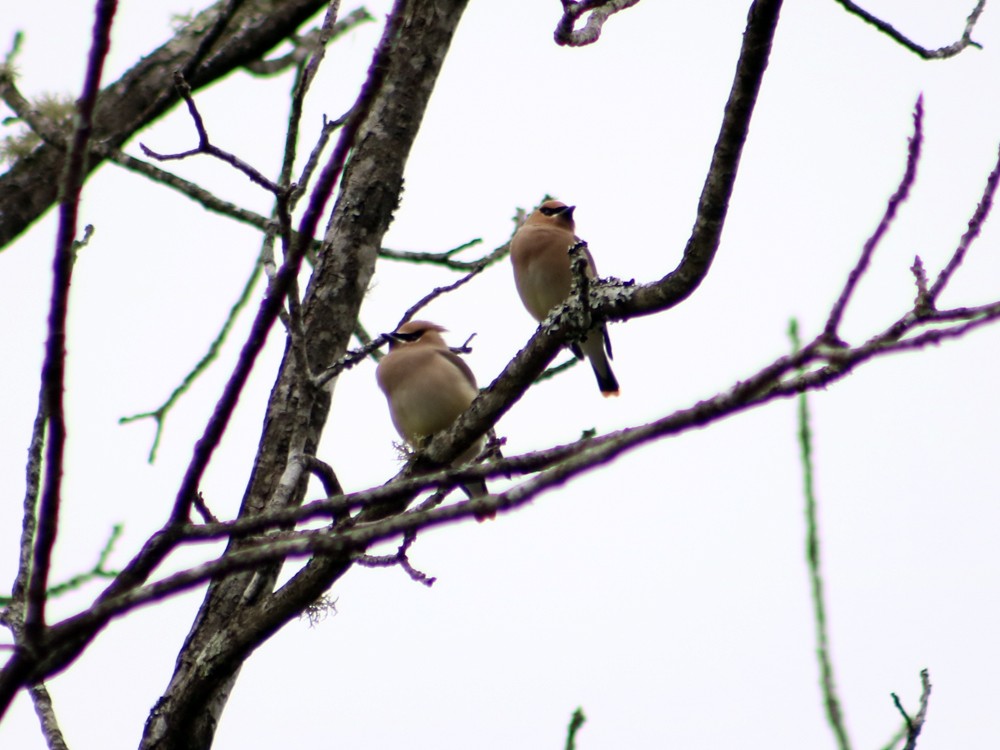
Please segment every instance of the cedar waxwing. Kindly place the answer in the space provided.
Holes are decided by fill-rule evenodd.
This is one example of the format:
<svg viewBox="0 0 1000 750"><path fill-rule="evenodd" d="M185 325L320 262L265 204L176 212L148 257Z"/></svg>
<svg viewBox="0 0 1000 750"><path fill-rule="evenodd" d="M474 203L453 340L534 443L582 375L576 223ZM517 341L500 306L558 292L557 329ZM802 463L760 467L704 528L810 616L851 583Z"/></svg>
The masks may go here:
<svg viewBox="0 0 1000 750"><path fill-rule="evenodd" d="M554 308L566 300L571 291L572 275L568 249L577 242L573 217L574 207L555 200L548 200L532 213L514 234L510 244L510 251L517 290L526 309L537 321L542 322ZM604 397L619 395L619 385L610 365L611 348L606 326L601 325L589 333L582 343L571 343L571 349L578 358L587 355ZM588 277L596 278L596 269L590 251L584 248L587 265L585 270Z"/></svg>
<svg viewBox="0 0 1000 750"><path fill-rule="evenodd" d="M428 321L409 321L387 336L390 341L390 349L377 365L376 378L379 386L386 396L392 421L399 435L414 448L419 447L423 439L447 428L468 408L479 392L474 375L466 362L449 348L440 333L447 329ZM452 463L457 466L476 458L485 441L481 438ZM488 493L483 480L473 480L464 485L467 494L475 498Z"/></svg>

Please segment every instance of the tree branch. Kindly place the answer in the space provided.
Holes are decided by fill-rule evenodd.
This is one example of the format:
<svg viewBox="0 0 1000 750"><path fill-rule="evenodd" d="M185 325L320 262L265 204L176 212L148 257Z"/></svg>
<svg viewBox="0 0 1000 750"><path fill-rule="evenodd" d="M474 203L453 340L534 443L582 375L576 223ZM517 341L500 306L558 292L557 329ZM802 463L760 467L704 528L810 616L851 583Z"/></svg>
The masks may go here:
<svg viewBox="0 0 1000 750"><path fill-rule="evenodd" d="M832 661L830 657L824 589L822 579L816 496L813 479L812 442L807 394L803 391L798 398L798 434L803 472L803 492L805 500L806 534L806 557L810 580L815 628L817 658L819 662L822 692L827 719L841 750L850 750L851 746L834 680ZM793 354L801 349L797 321L792 319L789 329ZM799 375L804 374L805 370L799 367Z"/></svg>
<svg viewBox="0 0 1000 750"><path fill-rule="evenodd" d="M864 244L863 250L829 316L823 333L830 344L839 342L838 328L847 305L860 279L867 269L873 254L879 243L891 225L900 205L906 201L916 177L916 173L921 151L922 134L923 104L921 95L917 100L914 111L914 134L909 140L909 144L905 171L898 188L889 200L884 213L875 231Z"/></svg>
<svg viewBox="0 0 1000 750"><path fill-rule="evenodd" d="M118 421L122 425L149 418L154 420L156 427L154 438L148 457L149 464L154 462L165 424L166 417L172 408L197 379L203 374L217 357L231 330L240 312L245 308L260 277L261 267L261 260L258 258L239 296L232 306L219 332L210 344L206 353L191 369L163 403L154 410L122 417Z"/></svg>
<svg viewBox="0 0 1000 750"><path fill-rule="evenodd" d="M951 277L961 264L970 246L980 234L984 223L990 212L1000 177L1000 153L998 153L998 161L987 179L983 194L973 216L968 223L968 228L961 238L951 258L946 266L941 272L926 295L925 302L931 305L936 305L937 299L946 286Z"/></svg>
<svg viewBox="0 0 1000 750"><path fill-rule="evenodd" d="M56 717L50 694L44 684L40 683L30 687L29 691L36 714L39 718L41 730L49 750L69 750Z"/></svg>
<svg viewBox="0 0 1000 750"><path fill-rule="evenodd" d="M198 147L180 153L172 154L159 154L140 142L140 147L144 154L158 161L178 160L199 154L207 154L227 163L245 174L251 181L277 196L282 192L282 188L270 180L255 168L235 155L212 144L203 120L192 96L191 87L178 71L174 76L174 84L187 106L199 137Z"/></svg>
<svg viewBox="0 0 1000 750"><path fill-rule="evenodd" d="M378 94L340 182L340 194L316 257L315 268L302 301L302 318L311 366L320 372L343 355L354 334L360 304L374 269L378 249L400 195L403 167L466 0L396 0L369 74L370 83L384 75L389 83ZM325 570L326 582L298 589L302 598L276 607L268 593L281 566L275 564L215 582L210 588L169 685L147 728L144 746L181 748L209 743L230 682L246 655L323 593L334 578ZM304 477L292 485L289 461L298 455L314 455L329 410L330 390L304 381L288 349L268 407L265 430L239 515L252 516L267 509L300 503L304 492ZM237 621L244 622L241 633L222 650L216 648L219 630ZM318 221L322 205L307 208L303 221ZM229 545L234 552L247 544L249 540Z"/></svg>
<svg viewBox="0 0 1000 750"><path fill-rule="evenodd" d="M42 370L42 391L47 423L45 474L38 514L38 523L28 585L24 621L24 636L29 646L38 643L43 635L49 566L57 532L66 431L64 413L66 327L70 284L75 256L79 201L86 172L87 145L93 133L93 119L103 67L110 45L110 32L117 5L116 0L97 0L91 45L82 93L78 105L78 124L71 140L60 188L61 195L58 232L53 267L53 279L45 357Z"/></svg>
<svg viewBox="0 0 1000 750"><path fill-rule="evenodd" d="M692 294L706 276L717 251L751 118L766 68L782 4L781 0L756 0L750 10L742 47L719 135L699 202L694 226L679 266L657 282L633 286L619 282L605 282L591 284L600 301L590 300L594 321L619 320L655 313L675 306ZM427 448L426 458L435 465L446 465L495 423L542 373L564 343L585 334L557 313L550 316L526 345L450 429L436 435Z"/></svg>
<svg viewBox="0 0 1000 750"><path fill-rule="evenodd" d="M931 688L928 670L924 669L920 673L922 688L917 716L911 718L905 711L896 693L891 694L895 706L904 718L906 729L906 743L903 750L915 750L917 739L921 732L925 722Z"/></svg>
<svg viewBox="0 0 1000 750"><path fill-rule="evenodd" d="M971 39L971 34L985 7L986 0L978 0L976 5L968 17L962 37L956 42L943 47L931 50L916 43L895 29L892 25L868 12L863 9L851 0L835 0L850 13L857 16L891 38L904 47L926 60L950 58L958 54L969 46L981 49L981 45Z"/></svg>
<svg viewBox="0 0 1000 750"><path fill-rule="evenodd" d="M219 2L195 18L168 42L144 57L137 65L100 93L94 113L93 138L109 149L117 149L143 127L156 119L180 101L171 83L172 71L184 68L198 54L204 33L227 7L227 3ZM257 59L292 33L315 12L326 5L326 0L285 0L278 4L267 0L246 0L235 23L228 24L210 53L194 69L185 71L185 79L197 90L221 78L239 67ZM5 247L54 202L65 153L58 147L46 144L37 148L0 177L0 248ZM86 162L87 175L99 166L104 158L95 155Z"/></svg>
<svg viewBox="0 0 1000 750"><path fill-rule="evenodd" d="M303 521L364 507L365 513L334 529L271 532L250 540L249 544L189 570L100 601L90 609L53 627L46 646L53 652L109 619L218 577L255 569L270 561L317 555L293 580L269 599L271 603L294 596L296 582L301 586L325 566L354 560L367 546L413 532L523 506L550 489L606 463L646 443L687 432L771 402L830 386L867 361L896 352L919 349L964 335L983 324L1000 320L1000 300L980 308L966 308L965 320L948 329L932 329L901 342L891 337L892 327L855 348L835 349L824 345L822 334L792 355L786 355L715 396L641 426L632 427L557 448L485 464L404 479L367 491L318 501L302 507L232 522L185 527L177 532L186 538L204 539L253 534L294 521ZM504 492L439 507L434 502L401 514L390 515L378 509L430 486L455 486L467 479L528 472L541 466L541 472ZM222 643L241 636L247 624L236 622L227 627ZM941 319L913 319L907 331L941 323ZM50 664L40 678L50 675Z"/></svg>
<svg viewBox="0 0 1000 750"><path fill-rule="evenodd" d="M555 29L554 38L557 44L569 46L583 46L594 43L599 39L604 24L610 16L637 4L640 0L561 0L563 7L563 14ZM583 29L575 30L576 23L583 15L590 13Z"/></svg>

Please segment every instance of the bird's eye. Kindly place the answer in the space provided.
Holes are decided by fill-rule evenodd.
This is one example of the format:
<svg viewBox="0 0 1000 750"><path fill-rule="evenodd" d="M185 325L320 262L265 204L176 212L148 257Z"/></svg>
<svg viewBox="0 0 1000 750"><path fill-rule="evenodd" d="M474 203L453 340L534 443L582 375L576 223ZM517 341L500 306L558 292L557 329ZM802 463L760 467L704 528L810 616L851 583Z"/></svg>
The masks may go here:
<svg viewBox="0 0 1000 750"><path fill-rule="evenodd" d="M551 216L555 215L559 213L561 209L559 208L545 206L540 208L541 213L546 216Z"/></svg>
<svg viewBox="0 0 1000 750"><path fill-rule="evenodd" d="M420 329L419 331L402 333L396 332L386 335L390 342L390 349L394 348L395 345L402 343L412 343L418 341L426 331Z"/></svg>

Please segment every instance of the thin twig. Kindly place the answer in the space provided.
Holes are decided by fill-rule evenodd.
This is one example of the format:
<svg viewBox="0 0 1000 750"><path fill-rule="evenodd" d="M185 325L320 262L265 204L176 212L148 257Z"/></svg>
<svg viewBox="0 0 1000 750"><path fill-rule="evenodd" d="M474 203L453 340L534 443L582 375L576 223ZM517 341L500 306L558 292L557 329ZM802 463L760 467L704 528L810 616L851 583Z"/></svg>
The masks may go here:
<svg viewBox="0 0 1000 750"><path fill-rule="evenodd" d="M315 44L310 54L298 67L297 73L291 96L291 104L286 135L282 171L279 183L285 185L291 177L300 127L301 116L305 97L326 54L326 47L333 34L340 5L340 0L330 0L328 7Z"/></svg>
<svg viewBox="0 0 1000 750"><path fill-rule="evenodd" d="M176 546L179 540L176 531L188 518L201 478L219 443L249 375L281 308L290 278L297 274L312 237L364 119L384 79L385 66L381 64L387 49L379 48L371 74L359 94L358 100L323 171L299 226L300 230L290 253L278 273L259 309L235 367L195 449L177 493L169 519L161 531L151 537L136 556L104 592L91 612L104 610L105 602L134 593L137 588ZM19 680L25 678L32 666L27 654L10 664L4 669L5 680L0 681L0 713L6 707ZM393 27L383 38L390 46L398 29ZM100 622L100 617L89 620L91 628Z"/></svg>
<svg viewBox="0 0 1000 750"><path fill-rule="evenodd" d="M824 330L824 335L831 344L839 341L838 329L846 307L860 279L867 269L876 248L890 227L899 207L907 198L915 180L922 142L923 103L922 94L918 97L914 110L914 134L909 140L906 167L903 176L896 191L890 198L877 228L864 244L862 252L830 314Z"/></svg>
<svg viewBox="0 0 1000 750"><path fill-rule="evenodd" d="M111 579L118 575L118 571L106 567L108 559L114 550L114 546L124 529L119 523L112 527L109 538L102 549L94 566L87 572L73 576L64 582L52 585L46 591L47 598L57 597L69 591L78 589L85 584L96 579ZM11 597L0 596L0 606L17 606L20 598L16 590Z"/></svg>
<svg viewBox="0 0 1000 750"><path fill-rule="evenodd" d="M280 311L291 281L297 274L326 205L345 165L347 157L377 92L381 88L385 72L385 67L373 64L371 74L359 94L358 100L348 121L341 131L339 140L315 186L308 206L299 224L299 233L259 309L235 368L197 446L176 497L171 517L172 523L178 524L184 521L202 475L224 432L253 366Z"/></svg>
<svg viewBox="0 0 1000 750"><path fill-rule="evenodd" d="M961 238L951 258L946 266L940 273L926 296L929 304L934 305L953 274L961 264L969 248L975 239L980 235L984 222L989 215L1000 178L1000 152L998 152L998 159L992 171L988 177L981 199L972 217L968 223L968 228Z"/></svg>
<svg viewBox="0 0 1000 750"><path fill-rule="evenodd" d="M851 746L836 689L829 646L824 589L821 573L820 543L818 529L817 503L813 478L812 443L807 394L803 391L798 398L798 434L803 472L803 487L805 502L806 532L806 556L811 586L816 642L816 652L820 670L823 699L827 720L833 732L840 750L850 750ZM794 318L790 323L789 330L793 353L801 351L797 322ZM799 368L799 375L803 374L805 369Z"/></svg>
<svg viewBox="0 0 1000 750"><path fill-rule="evenodd" d="M26 467L26 485L22 508L22 529L20 541L18 570L12 590L12 600L22 608L17 614L17 622L23 622L23 604L31 569L31 564L37 520L36 513L41 484L42 455L45 444L46 411L43 387L39 394L37 409L27 453L28 457Z"/></svg>
<svg viewBox="0 0 1000 750"><path fill-rule="evenodd" d="M317 44L310 55L299 65L293 87L281 169L278 183L283 189L276 193L275 215L278 220L283 249L286 259L291 251L292 238L291 214L295 204L303 193L304 188L289 183L293 172L305 97L326 53L326 46L332 36L341 0L330 0L318 37ZM299 367L295 370L307 381L312 377L312 373L302 319L298 280L294 276L289 282L289 287L286 295L288 308L286 325L292 349Z"/></svg>
<svg viewBox="0 0 1000 750"><path fill-rule="evenodd" d="M205 523L219 523L218 519L209 509L202 493L198 492L193 502L193 506L195 510L202 518Z"/></svg>
<svg viewBox="0 0 1000 750"><path fill-rule="evenodd" d="M812 362L823 362L825 356L820 337L794 355L787 355L716 396L652 422L561 447L561 459L533 477L504 492L431 509L419 509L330 533L329 529L285 532L175 575L102 599L95 606L60 625L51 638L54 645L93 625L214 578L286 558L313 555L336 555L362 550L372 543L388 540L410 530L417 531L495 512L509 511L531 502L544 492L648 442L700 428L717 420L808 390L824 388L846 376L857 366L911 342L871 341L853 349L837 349L835 362L796 374ZM282 519L329 516L333 507L337 512L372 501L387 502L444 481L450 487L470 478L501 474L518 465L517 459L507 459L494 465L471 466L405 480L365 492L285 510ZM233 535L237 527L244 531L256 524L273 525L279 514L271 511L266 518L253 517L220 525ZM179 534L191 538L214 538L218 531L189 526ZM1000 321L1000 301L991 306L989 321ZM935 330L927 332L939 336L944 332Z"/></svg>
<svg viewBox="0 0 1000 750"><path fill-rule="evenodd" d="M896 731L893 735L879 750L895 750L901 741L902 741L906 738L907 730L905 723L901 728Z"/></svg>
<svg viewBox="0 0 1000 750"><path fill-rule="evenodd" d="M15 64L16 59L20 52L22 47L24 36L23 31L17 30L13 35L11 47L5 56L3 66L9 68Z"/></svg>
<svg viewBox="0 0 1000 750"><path fill-rule="evenodd" d="M408 550L416 539L416 532L409 531L404 533L402 542L395 554L380 556L361 554L354 556L354 561L364 567L374 568L379 567L392 567L398 565L408 574L411 579L428 587L432 587L437 579L426 574L413 567L408 558Z"/></svg>
<svg viewBox="0 0 1000 750"><path fill-rule="evenodd" d="M567 737L565 746L565 750L575 750L576 746L575 738L577 734L582 727L586 720L582 707L578 707L572 714L567 730Z"/></svg>
<svg viewBox="0 0 1000 750"><path fill-rule="evenodd" d="M159 154L140 142L140 149L148 156L158 161L178 160L199 154L207 154L227 163L245 174L250 180L277 196L281 195L283 189L277 184L271 181L258 170L233 154L211 144L205 125L194 101L190 85L180 72L175 72L174 79L176 90L186 103L199 137L199 144L196 148L173 154Z"/></svg>
<svg viewBox="0 0 1000 750"><path fill-rule="evenodd" d="M13 72L10 68L6 66L0 69L0 97L15 114L38 138L63 150L66 148L66 138L70 131L62 128L60 123L46 116L27 99L17 88Z"/></svg>
<svg viewBox="0 0 1000 750"><path fill-rule="evenodd" d="M482 258L469 261L454 260L455 255L482 242L482 238L475 238L447 251L439 252L404 251L383 248L379 250L379 258L402 261L407 263L440 265L455 270L471 270L490 265L505 257L509 252L509 243L504 244Z"/></svg>
<svg viewBox="0 0 1000 750"><path fill-rule="evenodd" d="M246 65L245 69L252 74L264 77L273 76L283 72L291 67L300 65L314 50L317 45L322 44L326 45L363 23L374 21L374 17L362 6L350 12L335 24L327 39L322 40L322 28L315 28L300 36L293 36L289 39L294 47L291 52L278 58L254 61Z"/></svg>
<svg viewBox="0 0 1000 750"><path fill-rule="evenodd" d="M437 287L409 308L405 312L397 324L396 329L413 318L415 314L425 307L432 301L443 294L456 290L470 281L484 270L485 266L480 265L455 282L445 286Z"/></svg>
<svg viewBox="0 0 1000 750"><path fill-rule="evenodd" d="M24 619L24 636L29 643L37 643L41 638L45 623L46 594L51 556L57 534L66 432L64 410L66 331L70 284L74 262L79 202L86 170L87 144L91 136L93 116L105 60L110 47L110 31L117 6L116 0L98 0L84 85L78 108L78 122L67 155L62 179L58 234L53 265L52 295L48 323L48 334L42 371L42 387L47 423L45 471Z"/></svg>
<svg viewBox="0 0 1000 750"><path fill-rule="evenodd" d="M926 272L922 261L919 255L916 255L913 264L910 269L914 276L915 284L917 288L914 305L914 310L920 313L929 312L933 307L929 299L928 290L928 282Z"/></svg>
<svg viewBox="0 0 1000 750"><path fill-rule="evenodd" d="M604 24L610 16L637 4L640 0L561 0L563 7L563 15L558 23L554 33L554 38L557 44L571 46L584 46L595 42L599 39ZM590 14L583 29L574 30L576 23L586 13Z"/></svg>
<svg viewBox="0 0 1000 750"><path fill-rule="evenodd" d="M332 467L314 456L304 455L299 455L297 460L302 464L305 469L320 480L327 498L342 495L344 491Z"/></svg>
<svg viewBox="0 0 1000 750"><path fill-rule="evenodd" d="M373 343L374 340L360 320L356 322L354 333L355 338L365 347ZM382 358L382 354L378 347L368 353L376 363Z"/></svg>
<svg viewBox="0 0 1000 750"><path fill-rule="evenodd" d="M118 150L108 150L105 155L111 161L119 166L146 177L178 192L195 201L207 210L233 219L267 232L275 222L262 215L237 206L216 196L198 185L149 163Z"/></svg>
<svg viewBox="0 0 1000 750"><path fill-rule="evenodd" d="M979 0L967 19L966 24L962 37L955 43L936 49L928 49L911 40L896 29L892 25L863 9L851 0L835 0L850 13L857 16L891 38L904 47L926 60L939 59L944 59L955 56L968 47L982 49L981 45L971 39L971 34L985 7L986 0Z"/></svg>
<svg viewBox="0 0 1000 750"><path fill-rule="evenodd" d="M377 351L389 341L384 336L380 335L370 340L360 348L349 351L317 376L314 381L316 387L322 387L342 372L355 366L370 356L376 357Z"/></svg>
<svg viewBox="0 0 1000 750"><path fill-rule="evenodd" d="M177 402L217 358L236 320L248 302L260 276L262 265L260 259L255 261L253 269L237 299L231 307L223 326L210 344L206 353L191 369L184 377L182 381L159 407L153 410L119 418L119 424L126 424L147 418L155 420L156 428L154 439L147 460L152 464L155 460L165 424L166 417Z"/></svg>
<svg viewBox="0 0 1000 750"><path fill-rule="evenodd" d="M917 716L911 718L904 709L896 693L891 693L894 704L903 717L906 728L906 743L903 750L915 750L917 740L924 726L931 688L928 670L924 669L920 673L922 688Z"/></svg>
<svg viewBox="0 0 1000 750"><path fill-rule="evenodd" d="M575 366L581 361L574 356L568 360L547 369L540 375L535 380L533 384L537 384L554 377Z"/></svg>

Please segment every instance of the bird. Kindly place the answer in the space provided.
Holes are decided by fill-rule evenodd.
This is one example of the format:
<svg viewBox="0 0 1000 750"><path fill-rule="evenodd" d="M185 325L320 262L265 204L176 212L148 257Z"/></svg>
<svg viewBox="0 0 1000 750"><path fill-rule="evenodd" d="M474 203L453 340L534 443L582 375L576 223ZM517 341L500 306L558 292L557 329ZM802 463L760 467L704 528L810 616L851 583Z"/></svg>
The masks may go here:
<svg viewBox="0 0 1000 750"><path fill-rule="evenodd" d="M575 207L556 200L546 200L534 211L516 231L510 243L510 251L516 287L525 308L537 321L542 322L554 308L566 300L571 291L572 274L568 249L577 242L573 215ZM602 324L592 330L582 342L569 344L577 358L588 357L602 394L606 397L619 395L620 388L609 362L612 352L606 326ZM589 251L585 246L583 250L586 261L585 273L590 278L596 278L596 267Z"/></svg>
<svg viewBox="0 0 1000 750"><path fill-rule="evenodd" d="M449 348L441 334L447 329L430 321L414 320L404 323L391 333L383 334L389 341L389 351L380 361L376 370L376 379L379 387L386 396L391 420L400 436L413 448L419 448L426 439L450 426L468 408L479 392L474 374L466 362ZM452 462L453 467L468 463L478 455L485 443L482 437ZM467 480L463 486L465 493L474 498L488 494L484 480Z"/></svg>

